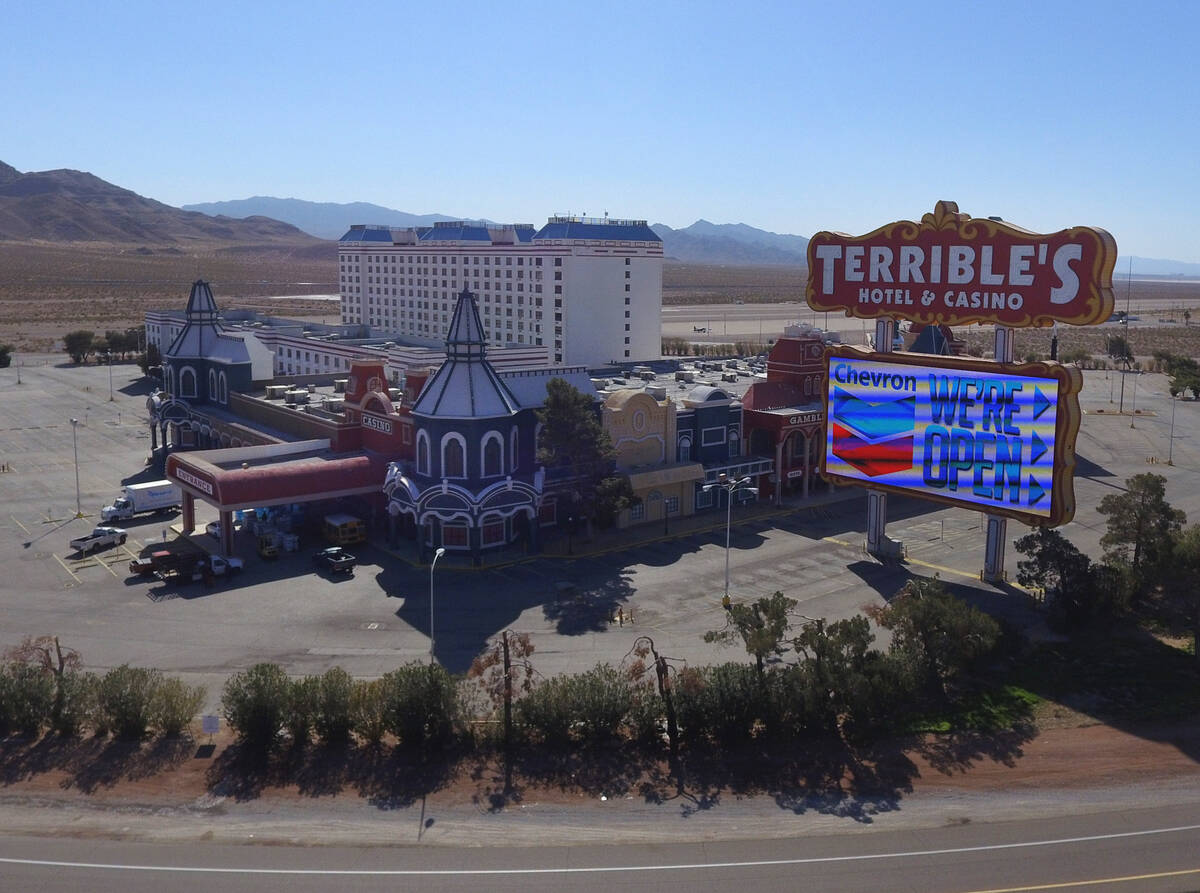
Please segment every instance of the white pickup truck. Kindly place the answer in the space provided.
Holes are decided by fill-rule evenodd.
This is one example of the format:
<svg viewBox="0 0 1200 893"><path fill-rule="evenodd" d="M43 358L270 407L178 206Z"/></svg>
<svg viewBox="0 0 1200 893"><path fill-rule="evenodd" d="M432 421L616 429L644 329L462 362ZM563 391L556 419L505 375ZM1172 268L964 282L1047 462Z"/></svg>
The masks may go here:
<svg viewBox="0 0 1200 893"><path fill-rule="evenodd" d="M213 577L223 576L231 577L243 570L244 564L242 560L236 557L224 557L217 555L211 555L199 561L192 575L192 582L199 582L205 578L205 570L207 566Z"/></svg>
<svg viewBox="0 0 1200 893"><path fill-rule="evenodd" d="M126 543L127 533L124 529L113 527L97 526L89 534L77 538L70 541L70 547L82 554L87 554L102 547Z"/></svg>

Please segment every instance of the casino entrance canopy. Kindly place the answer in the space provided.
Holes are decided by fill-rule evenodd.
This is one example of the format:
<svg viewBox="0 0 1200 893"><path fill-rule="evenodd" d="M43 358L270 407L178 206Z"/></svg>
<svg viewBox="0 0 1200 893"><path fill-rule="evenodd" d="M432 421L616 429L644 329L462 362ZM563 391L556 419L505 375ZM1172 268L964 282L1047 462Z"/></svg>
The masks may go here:
<svg viewBox="0 0 1200 893"><path fill-rule="evenodd" d="M181 487L184 497L184 528L191 529L194 525L191 511L196 497L218 508L221 512L283 504L315 501L362 494L380 494L389 463L383 456L367 453L332 453L328 439L306 441L170 454L166 464L166 476Z"/></svg>

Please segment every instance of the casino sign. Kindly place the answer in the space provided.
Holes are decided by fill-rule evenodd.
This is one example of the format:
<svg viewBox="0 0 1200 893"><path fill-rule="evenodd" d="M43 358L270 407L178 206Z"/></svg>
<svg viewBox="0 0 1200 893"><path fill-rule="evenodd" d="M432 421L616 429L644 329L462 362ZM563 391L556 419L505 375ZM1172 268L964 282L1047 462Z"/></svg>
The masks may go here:
<svg viewBox="0 0 1200 893"><path fill-rule="evenodd" d="M919 222L895 221L858 238L836 232L818 232L808 245L807 303L816 311L839 311L856 318L891 317L915 322L953 325L987 323L1011 327L1047 327L1056 322L1085 325L1106 322L1113 310L1112 274L1117 254L1115 241L1107 231L1091 227L1075 227L1044 235L1031 232L1000 220L975 218L959 212L955 202L941 201Z"/></svg>

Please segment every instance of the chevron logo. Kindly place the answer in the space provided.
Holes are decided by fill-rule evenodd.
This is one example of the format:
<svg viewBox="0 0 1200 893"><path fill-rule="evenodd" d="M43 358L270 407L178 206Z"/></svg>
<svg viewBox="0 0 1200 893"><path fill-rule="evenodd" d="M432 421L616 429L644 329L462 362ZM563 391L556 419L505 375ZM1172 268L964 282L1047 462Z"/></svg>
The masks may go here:
<svg viewBox="0 0 1200 893"><path fill-rule="evenodd" d="M833 454L872 478L908 469L913 466L916 400L914 395L891 400L864 400L841 388L835 388L831 421Z"/></svg>

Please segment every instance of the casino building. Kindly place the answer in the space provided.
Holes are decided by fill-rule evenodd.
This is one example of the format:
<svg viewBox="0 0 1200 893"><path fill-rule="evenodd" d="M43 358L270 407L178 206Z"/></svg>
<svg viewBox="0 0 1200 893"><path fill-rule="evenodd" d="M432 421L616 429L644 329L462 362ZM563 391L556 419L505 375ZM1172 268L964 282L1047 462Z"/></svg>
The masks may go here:
<svg viewBox="0 0 1200 893"><path fill-rule="evenodd" d="M584 367L522 370L499 375L487 359L487 340L473 293L464 289L458 296L446 341L446 359L423 387L409 410L415 433L415 456L390 463L383 485L393 532L418 541L423 551L440 548L470 552L477 560L482 551L520 542L530 551L538 551L540 525L556 523L555 501L547 498L543 469L537 464L538 410L545 402L549 378L562 378L584 393L596 394Z"/></svg>
<svg viewBox="0 0 1200 893"><path fill-rule="evenodd" d="M596 393L584 367L526 368L499 372L491 365L474 295L461 291L445 345L446 359L435 372L414 371L405 376L403 389L392 387L381 359L354 359L344 377L309 375L305 385L271 376L271 358L252 334L225 329L207 283L198 280L191 289L185 323L164 356L165 389L147 399L154 455L183 493L183 528L195 529L195 500L211 504L219 511L222 549L231 551L234 512L296 504L349 505L377 528L385 523L392 539L411 538L424 550L442 547L479 557L484 550L519 544L531 552L540 548L540 527L557 523L556 496L544 488L542 470L536 465L537 409L544 403L548 379L559 376L593 397Z"/></svg>

